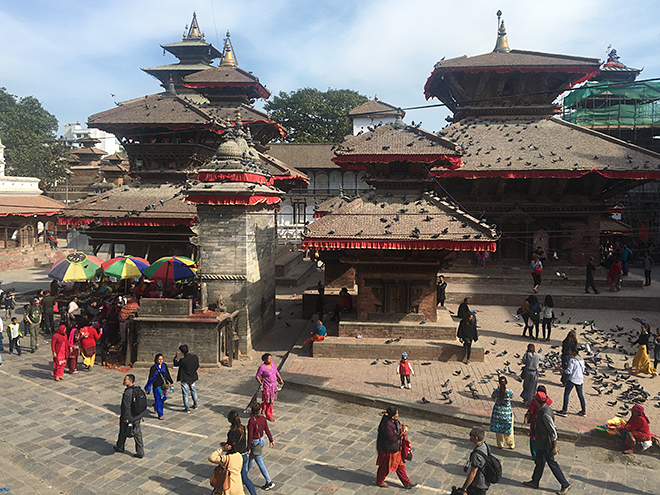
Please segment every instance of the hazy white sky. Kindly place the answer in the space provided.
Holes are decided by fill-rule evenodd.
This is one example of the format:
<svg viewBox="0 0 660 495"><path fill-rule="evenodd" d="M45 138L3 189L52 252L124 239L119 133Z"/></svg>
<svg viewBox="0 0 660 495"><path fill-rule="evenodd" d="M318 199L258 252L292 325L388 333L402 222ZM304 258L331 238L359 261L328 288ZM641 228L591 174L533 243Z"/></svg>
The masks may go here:
<svg viewBox="0 0 660 495"><path fill-rule="evenodd" d="M640 78L660 77L660 27L658 23L660 2L652 0L615 1L611 0L498 1L478 0L451 1L431 0L184 0L114 0L103 2L64 0L7 0L0 4L0 85L17 96L34 95L62 124L79 121L83 124L89 115L114 107L114 102L161 91L157 81L139 68L177 62L170 54L164 56L159 45L179 41L195 10L207 40L221 50L224 34L229 28L240 67L253 72L274 93L305 87L351 89L401 107L424 105L423 87L436 62L443 57L470 56L492 51L496 38L496 10L502 9L511 48L593 57L605 59L608 44L616 48L624 64L645 69ZM406 120L424 121L422 126L431 131L442 128L447 113L439 107L408 112Z"/></svg>

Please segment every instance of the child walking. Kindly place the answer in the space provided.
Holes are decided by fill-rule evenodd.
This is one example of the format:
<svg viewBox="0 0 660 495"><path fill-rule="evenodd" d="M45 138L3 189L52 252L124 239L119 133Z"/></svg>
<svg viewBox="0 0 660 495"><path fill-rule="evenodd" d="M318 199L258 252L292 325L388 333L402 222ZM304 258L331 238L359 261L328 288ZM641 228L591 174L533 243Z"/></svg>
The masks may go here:
<svg viewBox="0 0 660 495"><path fill-rule="evenodd" d="M400 376L401 384L401 389L406 388L411 389L411 375L414 375L414 372L410 363L408 359L408 354L404 352L400 361L397 367L397 372Z"/></svg>

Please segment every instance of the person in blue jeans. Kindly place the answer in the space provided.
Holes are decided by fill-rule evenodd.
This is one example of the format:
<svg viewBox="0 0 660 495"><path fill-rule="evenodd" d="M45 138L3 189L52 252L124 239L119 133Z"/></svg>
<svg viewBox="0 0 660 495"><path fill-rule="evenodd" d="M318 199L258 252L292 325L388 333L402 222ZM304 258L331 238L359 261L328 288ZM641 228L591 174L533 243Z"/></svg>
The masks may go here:
<svg viewBox="0 0 660 495"><path fill-rule="evenodd" d="M196 355L189 353L188 345L184 344L179 347L179 351L174 356L173 365L178 368L177 381L181 382L181 389L185 412L190 414L190 408L189 397L191 396L193 400L192 410L198 408L198 401L195 383L198 379L199 360ZM183 358L179 358L179 352L183 354Z"/></svg>
<svg viewBox="0 0 660 495"><path fill-rule="evenodd" d="M266 482L261 488L265 490L269 490L275 486L271 479L263 461L262 452L265 445L264 434L268 437L270 443L270 447L274 449L274 443L273 438L268 426L268 422L266 418L263 414L263 404L256 402L251 405L251 417L248 423L248 444L250 448L249 463L247 468L248 472L252 469L255 460Z"/></svg>
<svg viewBox="0 0 660 495"><path fill-rule="evenodd" d="M632 250L626 245L628 244L624 244L624 248L621 254L622 268L624 277L625 276L627 276L629 272L629 264L630 258L632 254Z"/></svg>
<svg viewBox="0 0 660 495"><path fill-rule="evenodd" d="M578 349L574 346L569 349L570 359L568 365L565 371L566 379L563 406L561 411L556 414L559 416L566 417L568 413L569 396L573 388L576 389L581 406L581 411L577 414L581 416L586 416L586 405L583 393L584 374L585 366L584 360L580 357Z"/></svg>
<svg viewBox="0 0 660 495"><path fill-rule="evenodd" d="M245 427L243 426L238 411L233 410L228 413L228 420L231 425L229 432L235 431L239 431L241 435L240 440L235 445L235 450L242 455L243 463L241 473L242 482L248 490L251 495L256 495L256 491L253 483L248 476L248 464L249 466L247 433ZM229 435L227 443L229 443Z"/></svg>

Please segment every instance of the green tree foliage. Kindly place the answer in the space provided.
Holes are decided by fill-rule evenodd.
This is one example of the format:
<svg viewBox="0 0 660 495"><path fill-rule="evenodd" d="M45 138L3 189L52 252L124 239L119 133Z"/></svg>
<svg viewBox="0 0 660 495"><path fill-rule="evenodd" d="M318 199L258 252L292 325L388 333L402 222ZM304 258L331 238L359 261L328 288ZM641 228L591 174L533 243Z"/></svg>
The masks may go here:
<svg viewBox="0 0 660 495"><path fill-rule="evenodd" d="M56 118L41 106L39 100L32 96L20 98L8 93L5 88L0 88L0 139L5 146L5 157L7 169L7 175L35 177L40 178L45 185L51 184L56 180L63 177L66 163L64 159L68 152L67 148L55 138L58 127L58 122Z"/></svg>
<svg viewBox="0 0 660 495"><path fill-rule="evenodd" d="M329 89L325 93L313 88L303 88L292 93L281 92L270 101L265 104L265 109L274 121L285 127L288 131L287 142L310 143L341 142L345 136L352 133L352 127L347 115L350 110L368 101L368 98L352 90L342 89Z"/></svg>

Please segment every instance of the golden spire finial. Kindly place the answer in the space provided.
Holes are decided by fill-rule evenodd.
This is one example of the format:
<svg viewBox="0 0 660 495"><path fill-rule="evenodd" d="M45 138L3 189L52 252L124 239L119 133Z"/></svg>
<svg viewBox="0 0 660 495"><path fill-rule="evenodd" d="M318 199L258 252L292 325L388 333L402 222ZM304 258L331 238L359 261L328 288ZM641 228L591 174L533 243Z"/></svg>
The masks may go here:
<svg viewBox="0 0 660 495"><path fill-rule="evenodd" d="M228 29L224 43L221 61L218 67L237 67L237 62L234 50L230 38L230 33Z"/></svg>
<svg viewBox="0 0 660 495"><path fill-rule="evenodd" d="M196 16L196 12L193 12L193 18L187 36L188 39L202 39L202 34L198 24Z"/></svg>
<svg viewBox="0 0 660 495"><path fill-rule="evenodd" d="M506 29L503 20L500 21L502 14L501 10L498 10L497 14L498 20L498 36L495 47L493 52L504 53L509 53L511 50L508 44L506 33Z"/></svg>

